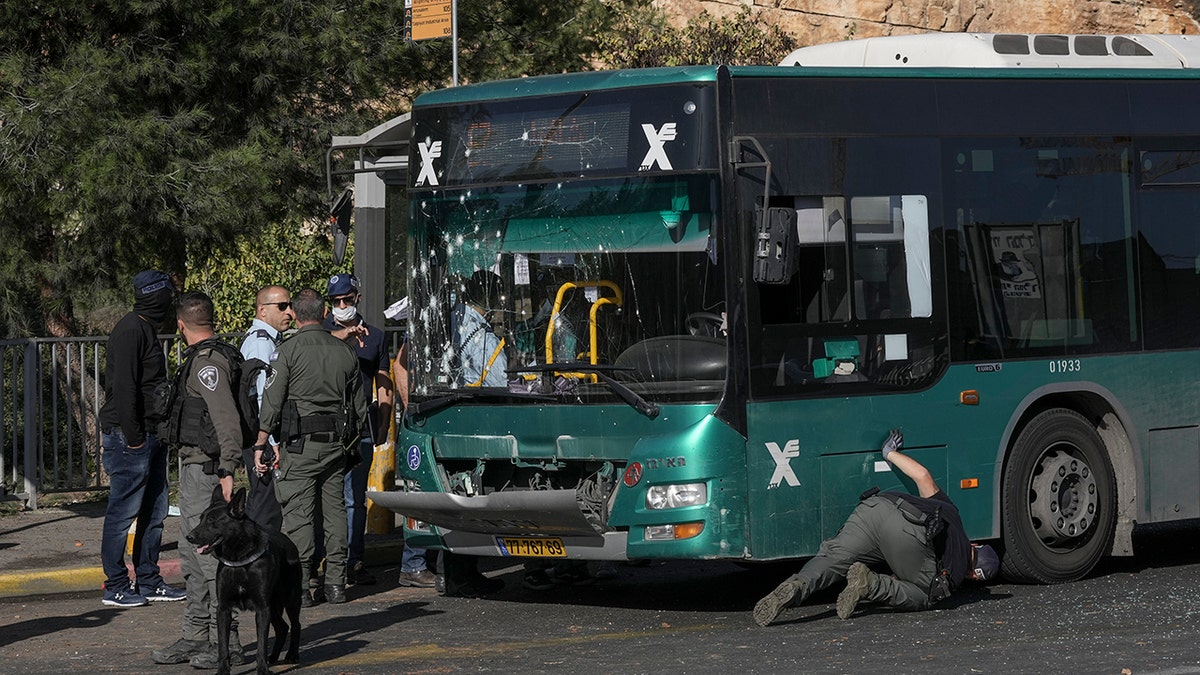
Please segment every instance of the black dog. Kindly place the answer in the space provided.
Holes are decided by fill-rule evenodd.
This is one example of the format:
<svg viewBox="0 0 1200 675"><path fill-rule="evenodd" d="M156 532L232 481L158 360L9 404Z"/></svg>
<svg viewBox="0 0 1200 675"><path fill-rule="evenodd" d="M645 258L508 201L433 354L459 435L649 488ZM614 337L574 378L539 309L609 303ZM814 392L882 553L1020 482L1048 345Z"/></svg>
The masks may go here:
<svg viewBox="0 0 1200 675"><path fill-rule="evenodd" d="M245 516L246 489L238 489L230 502L226 504L219 486L214 491L211 505L204 513L199 524L187 537L199 554L212 553L219 561L216 576L218 650L218 675L226 675L230 672L229 635L234 607L255 612L257 635L257 674L269 673L266 645L270 626L275 628L275 641L269 662L276 662L290 633L285 663L298 663L302 582L298 548L283 534L271 534Z"/></svg>

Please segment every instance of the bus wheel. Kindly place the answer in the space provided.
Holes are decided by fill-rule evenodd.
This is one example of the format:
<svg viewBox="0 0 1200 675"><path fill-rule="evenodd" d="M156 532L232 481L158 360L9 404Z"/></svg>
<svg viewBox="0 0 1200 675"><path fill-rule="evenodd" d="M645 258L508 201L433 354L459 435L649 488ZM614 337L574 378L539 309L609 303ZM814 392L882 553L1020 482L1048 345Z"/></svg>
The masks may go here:
<svg viewBox="0 0 1200 675"><path fill-rule="evenodd" d="M1002 531L1005 550L1002 569L1006 577L1017 582L1058 583L1081 579L1091 570L1108 549L1114 533L1116 496L1113 471L1101 439L1092 425L1081 414L1059 407L1038 414L1019 435L1003 478Z"/></svg>

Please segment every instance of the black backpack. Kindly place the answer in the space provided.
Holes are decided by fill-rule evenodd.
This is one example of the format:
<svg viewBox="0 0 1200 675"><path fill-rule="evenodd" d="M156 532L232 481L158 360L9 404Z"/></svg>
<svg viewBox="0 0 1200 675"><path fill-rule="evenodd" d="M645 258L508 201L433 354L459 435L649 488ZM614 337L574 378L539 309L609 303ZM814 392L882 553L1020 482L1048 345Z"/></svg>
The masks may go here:
<svg viewBox="0 0 1200 675"><path fill-rule="evenodd" d="M161 436L168 445L196 445L211 457L219 457L220 448L203 398L186 396L186 382L195 356L201 348L211 348L223 355L229 363L231 389L240 418L242 448L251 447L257 440L259 429L259 408L257 394L257 378L260 373L268 371L269 365L259 359L245 359L237 348L217 338L209 338L189 348L184 354L184 361L177 371L165 396L166 400L163 406L168 412L162 424Z"/></svg>

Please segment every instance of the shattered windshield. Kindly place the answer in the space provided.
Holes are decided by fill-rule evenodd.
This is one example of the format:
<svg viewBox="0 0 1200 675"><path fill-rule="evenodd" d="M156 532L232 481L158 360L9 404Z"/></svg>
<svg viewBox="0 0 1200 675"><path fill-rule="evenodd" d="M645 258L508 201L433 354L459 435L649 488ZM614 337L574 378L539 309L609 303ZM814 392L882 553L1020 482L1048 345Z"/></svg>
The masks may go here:
<svg viewBox="0 0 1200 675"><path fill-rule="evenodd" d="M716 400L725 376L725 299L712 231L716 217L716 177L708 173L617 178L594 181L537 183L427 192L412 200L414 226L410 364L415 397L441 396L452 390L547 394L590 402L629 401L628 392L656 401Z"/></svg>

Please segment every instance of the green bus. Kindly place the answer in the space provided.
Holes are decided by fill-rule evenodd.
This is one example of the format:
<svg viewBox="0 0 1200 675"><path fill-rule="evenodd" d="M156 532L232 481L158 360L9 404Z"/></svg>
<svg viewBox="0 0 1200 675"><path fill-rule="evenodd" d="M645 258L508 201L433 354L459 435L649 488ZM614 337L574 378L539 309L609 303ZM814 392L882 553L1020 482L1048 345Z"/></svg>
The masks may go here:
<svg viewBox="0 0 1200 675"><path fill-rule="evenodd" d="M877 451L893 427L960 509L969 536L998 543L1008 579L1048 583L1081 579L1106 555L1131 555L1133 524L1200 517L1200 318L1200 252L1200 41L1192 37L936 34L861 40L798 50L777 67L688 67L567 74L471 85L424 94L414 103L408 179L411 399L396 437L400 490L370 495L379 504L407 517L416 542L471 555L619 560L664 558L757 561L812 556L871 487L905 488Z"/></svg>

